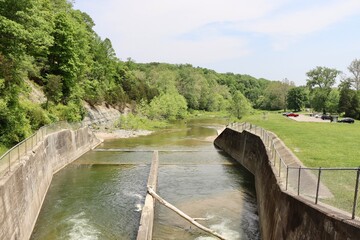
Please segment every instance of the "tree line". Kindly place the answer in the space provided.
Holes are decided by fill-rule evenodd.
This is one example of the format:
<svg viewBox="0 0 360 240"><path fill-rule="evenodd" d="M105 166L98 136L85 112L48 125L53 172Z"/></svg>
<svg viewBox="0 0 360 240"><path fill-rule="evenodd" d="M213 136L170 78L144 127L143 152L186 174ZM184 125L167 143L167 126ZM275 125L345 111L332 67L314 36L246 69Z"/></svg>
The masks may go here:
<svg viewBox="0 0 360 240"><path fill-rule="evenodd" d="M335 114L360 119L360 60L354 59L348 67L348 69L351 75L347 76L339 70L333 68L323 67L319 66L311 70L306 73L307 78L306 85L297 87L286 79L281 82L273 82L269 84L264 98L272 99L271 101L267 101L268 105L260 105L260 108L269 110L290 109L296 111L300 111L305 108L309 108L316 112L319 112L323 114ZM341 82L336 86L337 79Z"/></svg>
<svg viewBox="0 0 360 240"><path fill-rule="evenodd" d="M246 74L218 73L212 70L193 66L189 64L137 63L133 59L120 60L116 55L109 38L102 39L93 29L95 24L89 15L73 8L71 2L64 0L5 0L0 3L0 145L10 146L22 140L43 125L62 120L73 121L81 121L86 113L82 103L87 102L91 105L106 104L122 110L126 107L130 107L133 113L151 120L171 120L185 118L188 113L195 110L212 111L226 111L238 119L255 109L273 110L288 109L298 110L308 107L327 112L343 112L349 116L359 117L359 102L358 97L359 85L359 60L352 63L350 72L355 76L344 79L337 89L333 87L335 78L341 73L337 70L320 67L308 72L308 85L297 87L290 80L272 81L262 78L258 79ZM43 90L46 100L39 102L30 101L33 87Z"/></svg>
<svg viewBox="0 0 360 240"><path fill-rule="evenodd" d="M93 29L95 24L89 15L73 8L72 3L66 0L8 0L0 2L0 145L10 146L22 140L43 125L62 120L79 121L83 119L86 113L83 106L84 100L92 105L109 104L121 110L128 105L135 114L140 114L150 119L176 119L185 117L188 112L194 110L217 111L234 106L234 99L239 99L247 106L243 109L249 109L263 93L263 90L270 81L263 79L257 79L250 76L230 73L220 74L208 69L194 67L188 64L176 65L161 63L140 64L130 59L122 61L117 57L109 39L102 39ZM33 85L45 94L46 101L37 103L30 100L31 90ZM240 118L245 110L233 108L232 111Z"/></svg>

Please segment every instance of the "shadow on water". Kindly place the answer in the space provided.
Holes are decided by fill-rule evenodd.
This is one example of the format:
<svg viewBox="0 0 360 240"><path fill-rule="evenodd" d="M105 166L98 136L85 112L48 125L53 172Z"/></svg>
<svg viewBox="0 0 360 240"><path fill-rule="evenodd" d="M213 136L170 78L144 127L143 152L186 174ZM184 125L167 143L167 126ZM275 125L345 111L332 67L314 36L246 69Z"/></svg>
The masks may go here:
<svg viewBox="0 0 360 240"><path fill-rule="evenodd" d="M31 239L136 239L136 235L146 191L146 186L152 155L151 151L135 151L139 150L164 150L159 153L160 161L158 191L161 196L193 217L199 217L208 219L201 223L226 236L230 239L259 239L258 220L253 176L236 162L222 152L215 148L211 140L216 136L217 130L224 126L224 120L217 121L211 120L196 120L178 124L175 128L157 132L151 135L135 138L106 141L98 147L98 151L90 151L55 175L45 200ZM162 206L156 204L156 216L154 230L154 239L212 239L205 234ZM130 149L136 152L111 151L111 149Z"/></svg>

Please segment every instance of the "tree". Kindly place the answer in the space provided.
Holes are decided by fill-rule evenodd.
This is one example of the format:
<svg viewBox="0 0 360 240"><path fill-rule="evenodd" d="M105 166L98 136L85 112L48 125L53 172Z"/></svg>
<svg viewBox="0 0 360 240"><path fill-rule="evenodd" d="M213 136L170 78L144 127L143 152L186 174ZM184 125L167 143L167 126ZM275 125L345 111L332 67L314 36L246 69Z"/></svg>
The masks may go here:
<svg viewBox="0 0 360 240"><path fill-rule="evenodd" d="M339 103L338 113L343 113L346 115L344 116L352 117L358 119L359 119L360 115L360 104L359 97L357 91L354 90L350 88L352 82L348 81L343 81L339 86L340 90Z"/></svg>
<svg viewBox="0 0 360 240"><path fill-rule="evenodd" d="M270 82L264 92L264 98L262 99L261 106L259 106L263 109L270 110L278 110L283 109L285 112L287 105L287 99L286 101L288 91L293 87L293 82L291 85L290 83L286 78L283 82L278 81Z"/></svg>
<svg viewBox="0 0 360 240"><path fill-rule="evenodd" d="M162 94L156 97L152 100L148 106L143 106L143 112L151 119L160 119L171 120L182 119L186 116L187 110L187 104L185 98L177 92L168 93Z"/></svg>
<svg viewBox="0 0 360 240"><path fill-rule="evenodd" d="M61 92L62 86L62 81L61 76L55 75L50 75L47 75L47 82L44 88L44 92L47 98L46 108L47 108L49 100L56 104L60 103L62 96L62 90Z"/></svg>
<svg viewBox="0 0 360 240"><path fill-rule="evenodd" d="M307 86L309 87L311 95L311 104L313 108L317 111L322 111L323 113L327 113L326 104L333 85L335 84L337 77L341 72L335 69L324 67L319 67L319 66L313 69L306 73L308 78L307 81Z"/></svg>
<svg viewBox="0 0 360 240"><path fill-rule="evenodd" d="M314 69L313 69L306 73L308 77L307 82L307 86L309 86L311 90L312 89L317 87L321 89L331 89L331 87L335 84L336 80L336 77L342 72L335 69L333 69L325 67L319 67L319 66Z"/></svg>
<svg viewBox="0 0 360 240"><path fill-rule="evenodd" d="M304 108L306 103L308 100L308 96L305 88L303 87L294 87L288 91L287 98L287 107L295 111L299 111L303 108Z"/></svg>
<svg viewBox="0 0 360 240"><path fill-rule="evenodd" d="M339 104L339 93L338 89L332 89L329 94L328 97L327 102L326 100L326 105L325 105L328 112L332 113L336 113L338 112Z"/></svg>
<svg viewBox="0 0 360 240"><path fill-rule="evenodd" d="M239 91L237 91L233 94L232 99L232 100L230 104L229 109L230 114L234 116L238 119L240 119L245 115L250 112L250 111L252 108L250 103L246 97Z"/></svg>
<svg viewBox="0 0 360 240"><path fill-rule="evenodd" d="M179 93L184 96L187 102L190 109L200 109L201 104L201 100L203 89L204 87L208 88L208 84L204 76L198 72L194 69L187 66L182 69L180 69L180 75L178 85Z"/></svg>
<svg viewBox="0 0 360 240"><path fill-rule="evenodd" d="M357 91L359 91L360 89L360 60L356 59L354 59L348 67L348 70L353 74L353 78L351 78L352 85L354 86Z"/></svg>

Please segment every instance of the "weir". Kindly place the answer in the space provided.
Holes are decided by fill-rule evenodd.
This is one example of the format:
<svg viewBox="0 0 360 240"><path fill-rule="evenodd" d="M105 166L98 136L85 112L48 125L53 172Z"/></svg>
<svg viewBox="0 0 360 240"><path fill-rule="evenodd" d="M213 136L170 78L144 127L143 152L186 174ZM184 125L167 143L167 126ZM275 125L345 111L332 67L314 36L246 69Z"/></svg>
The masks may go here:
<svg viewBox="0 0 360 240"><path fill-rule="evenodd" d="M208 236L204 232L191 225L161 205L149 211L154 203L154 199L146 197L148 184L157 187L157 194L170 202L179 209L200 221L228 239L259 239L257 213L252 184L252 179L248 172L221 151L215 148L211 140L202 140L212 138L216 132L213 128L189 125L192 126L173 131L160 133L135 139L123 139L103 142L99 147L87 153L56 174L53 179L31 238L32 240L59 239L77 239L81 238L114 240L123 239L135 239L143 233L144 239L148 239L151 235L156 239L181 239L185 240ZM149 165L155 160L160 161L157 174L152 174L155 164ZM152 175L158 175L157 185L150 180ZM141 218L141 214L148 212L147 217ZM189 131L194 128L196 133ZM155 152L151 149L160 149Z"/></svg>
<svg viewBox="0 0 360 240"><path fill-rule="evenodd" d="M147 193L142 211L139 228L137 236L137 240L151 240L152 238L153 227L154 219L154 211L155 201L152 196L148 193ZM151 166L148 180L147 185L147 187L151 187L155 192L157 188L158 175L158 171L159 159L158 151L154 151Z"/></svg>
<svg viewBox="0 0 360 240"><path fill-rule="evenodd" d="M220 239L225 240L225 238L214 231L196 222L196 219L192 218L171 204L166 201L158 195L156 194L158 174L159 158L158 151L154 151L151 166L148 180L147 185L147 193L141 216L139 228L137 236L137 240L150 240L154 237L152 236L154 221L155 213L155 200L159 201L160 203L169 208L188 221L197 227L206 232Z"/></svg>

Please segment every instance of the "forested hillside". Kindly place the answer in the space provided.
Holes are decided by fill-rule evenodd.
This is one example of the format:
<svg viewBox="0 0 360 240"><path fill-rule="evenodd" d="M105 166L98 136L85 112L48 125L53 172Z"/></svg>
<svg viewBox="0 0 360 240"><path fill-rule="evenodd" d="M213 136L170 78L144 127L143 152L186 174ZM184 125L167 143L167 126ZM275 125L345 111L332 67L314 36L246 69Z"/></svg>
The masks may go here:
<svg viewBox="0 0 360 240"><path fill-rule="evenodd" d="M81 121L85 114L83 106L84 100L92 105L105 103L121 109L126 105L131 106L134 113L140 113L151 119L172 119L183 118L189 110L217 111L227 109L232 105L234 97L248 109L259 104L258 100L270 82L264 79L256 79L248 75L220 74L208 69L195 68L190 65L173 65L161 63L139 64L132 60L120 61L116 55L109 39L101 39L93 29L95 24L89 15L73 8L68 0L6 0L0 2L0 144L8 147L22 140L43 125L62 120ZM46 100L42 102L34 102L30 100L31 89L28 82L44 92ZM243 113L234 107L233 111L239 117Z"/></svg>

